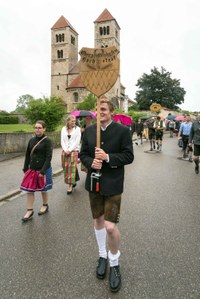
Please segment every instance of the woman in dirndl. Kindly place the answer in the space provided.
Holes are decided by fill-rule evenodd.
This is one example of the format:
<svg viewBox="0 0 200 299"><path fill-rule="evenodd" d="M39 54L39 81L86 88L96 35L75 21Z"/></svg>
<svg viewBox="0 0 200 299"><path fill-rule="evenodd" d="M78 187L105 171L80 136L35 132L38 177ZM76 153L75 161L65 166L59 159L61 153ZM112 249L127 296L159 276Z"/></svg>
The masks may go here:
<svg viewBox="0 0 200 299"><path fill-rule="evenodd" d="M35 124L34 128L35 136L30 139L26 151L24 165L23 170L25 174L28 170L38 171L40 178L44 177L44 187L38 191L42 191L41 192L43 204L37 215L43 215L48 212L49 208L48 203L48 191L52 189L52 169L51 164L53 149L52 143L50 139L45 135L46 129L46 125L44 121L38 120ZM22 217L22 222L27 222L32 219L34 213L33 209L33 205L35 198L35 193L39 189L30 189L25 187L21 185L20 190L27 192L27 210L23 218Z"/></svg>
<svg viewBox="0 0 200 299"><path fill-rule="evenodd" d="M67 185L68 185L67 194L71 194L72 193L77 181L80 180L78 171L77 167L78 163L78 155L80 150L81 134L81 130L79 126L76 126L76 117L72 115L71 115L67 117L66 122L66 126L63 127L61 131L61 135L62 159L62 165L64 172L64 180Z"/></svg>

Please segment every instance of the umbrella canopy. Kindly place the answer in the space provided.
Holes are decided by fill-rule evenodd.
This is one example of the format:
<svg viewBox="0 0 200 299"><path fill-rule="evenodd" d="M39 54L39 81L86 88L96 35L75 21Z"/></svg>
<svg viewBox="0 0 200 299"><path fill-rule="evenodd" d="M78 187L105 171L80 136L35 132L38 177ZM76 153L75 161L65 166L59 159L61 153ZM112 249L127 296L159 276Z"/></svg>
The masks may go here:
<svg viewBox="0 0 200 299"><path fill-rule="evenodd" d="M178 121L184 121L185 119L186 118L182 115L180 115L176 117L175 120Z"/></svg>
<svg viewBox="0 0 200 299"><path fill-rule="evenodd" d="M131 125L132 121L132 118L130 116L122 114L115 114L113 118L114 121L116 122L120 121L123 125Z"/></svg>
<svg viewBox="0 0 200 299"><path fill-rule="evenodd" d="M72 112L71 115L73 115L78 118L85 117L97 118L96 117L96 113L92 111L84 110L76 110Z"/></svg>
<svg viewBox="0 0 200 299"><path fill-rule="evenodd" d="M177 116L171 114L167 116L166 119L170 120L174 120Z"/></svg>
<svg viewBox="0 0 200 299"><path fill-rule="evenodd" d="M142 120L147 120L151 117L147 116L138 117Z"/></svg>

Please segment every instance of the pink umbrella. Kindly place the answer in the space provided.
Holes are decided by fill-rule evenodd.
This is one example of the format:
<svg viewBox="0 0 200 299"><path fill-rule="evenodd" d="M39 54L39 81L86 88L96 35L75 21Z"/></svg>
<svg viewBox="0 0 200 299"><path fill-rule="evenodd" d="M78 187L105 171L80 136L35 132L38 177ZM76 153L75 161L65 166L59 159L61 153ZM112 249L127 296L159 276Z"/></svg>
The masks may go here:
<svg viewBox="0 0 200 299"><path fill-rule="evenodd" d="M131 125L132 121L132 118L130 116L122 114L115 114L113 118L114 121L116 122L120 121L123 125Z"/></svg>
<svg viewBox="0 0 200 299"><path fill-rule="evenodd" d="M175 120L176 121L184 121L185 119L186 118L182 115L180 115L176 117Z"/></svg>
<svg viewBox="0 0 200 299"><path fill-rule="evenodd" d="M92 111L84 110L76 110L72 112L71 115L73 115L78 118L83 117L87 117L96 118L96 113Z"/></svg>

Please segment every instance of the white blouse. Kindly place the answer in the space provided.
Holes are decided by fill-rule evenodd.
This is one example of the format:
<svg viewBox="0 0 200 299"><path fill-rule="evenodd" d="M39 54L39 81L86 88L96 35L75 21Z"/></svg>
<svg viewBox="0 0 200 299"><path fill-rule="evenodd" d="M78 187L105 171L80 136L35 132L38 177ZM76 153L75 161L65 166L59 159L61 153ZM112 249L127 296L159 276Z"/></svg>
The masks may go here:
<svg viewBox="0 0 200 299"><path fill-rule="evenodd" d="M61 145L62 149L66 152L67 151L79 151L80 149L81 136L81 132L80 127L77 126L73 128L73 129L70 133L70 139L68 136L69 134L68 134L66 126L64 126L61 131Z"/></svg>

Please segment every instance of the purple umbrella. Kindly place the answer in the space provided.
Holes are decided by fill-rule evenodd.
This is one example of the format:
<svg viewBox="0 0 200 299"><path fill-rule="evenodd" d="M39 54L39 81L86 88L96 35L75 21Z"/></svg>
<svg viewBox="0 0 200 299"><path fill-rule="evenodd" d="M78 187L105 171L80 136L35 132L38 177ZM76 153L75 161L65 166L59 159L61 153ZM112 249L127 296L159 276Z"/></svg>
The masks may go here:
<svg viewBox="0 0 200 299"><path fill-rule="evenodd" d="M72 112L71 115L73 115L78 118L85 117L97 118L96 117L96 113L92 111L84 110L76 110Z"/></svg>

